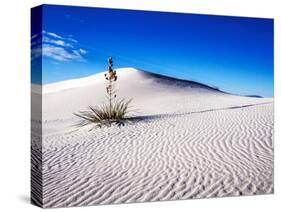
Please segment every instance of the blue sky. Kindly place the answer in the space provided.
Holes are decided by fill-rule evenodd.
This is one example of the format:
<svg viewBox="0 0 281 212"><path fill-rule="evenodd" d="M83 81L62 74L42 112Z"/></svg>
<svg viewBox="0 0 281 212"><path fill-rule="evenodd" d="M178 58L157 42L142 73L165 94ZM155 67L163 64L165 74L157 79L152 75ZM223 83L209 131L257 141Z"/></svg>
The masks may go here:
<svg viewBox="0 0 281 212"><path fill-rule="evenodd" d="M107 68L107 57L113 56L114 68L133 67L177 78L192 80L218 87L222 90L236 94L247 95L259 95L268 97L273 96L273 19L249 18L202 15L124 10L63 6L43 5L43 31L37 27L32 27L32 82L45 84L63 80L83 77L97 73ZM43 46L43 76L41 81L40 74L40 50Z"/></svg>

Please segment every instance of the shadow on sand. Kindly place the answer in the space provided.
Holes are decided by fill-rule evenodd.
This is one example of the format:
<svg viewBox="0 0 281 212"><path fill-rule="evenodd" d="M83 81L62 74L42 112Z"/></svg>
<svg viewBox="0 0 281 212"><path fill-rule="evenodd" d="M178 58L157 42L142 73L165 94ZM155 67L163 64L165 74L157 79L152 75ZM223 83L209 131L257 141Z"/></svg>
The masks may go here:
<svg viewBox="0 0 281 212"><path fill-rule="evenodd" d="M272 102L264 102L266 103L253 104L249 104L245 105L235 106L223 108L210 109L199 111L189 112L183 113L165 114L159 114L143 116L139 116L128 118L127 117L126 121L131 122L148 121L148 122L151 121L158 119L163 119L171 117L178 117L195 114L199 114L209 112L221 111L226 110L232 110L244 108L250 107L258 105L270 104Z"/></svg>

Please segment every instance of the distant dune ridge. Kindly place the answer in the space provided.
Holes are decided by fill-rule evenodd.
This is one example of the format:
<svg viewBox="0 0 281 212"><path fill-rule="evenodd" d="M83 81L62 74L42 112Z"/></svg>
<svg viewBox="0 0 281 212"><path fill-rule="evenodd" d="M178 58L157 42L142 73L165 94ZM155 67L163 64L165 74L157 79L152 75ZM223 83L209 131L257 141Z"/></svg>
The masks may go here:
<svg viewBox="0 0 281 212"><path fill-rule="evenodd" d="M118 77L117 87L119 98L133 98L132 107L138 111L135 115L139 120L121 127L98 128L91 131L86 127L78 130L73 126L79 119L72 114L82 110L91 105L99 105L105 101L104 80L104 72L92 76L49 84L42 86L32 85L32 91L33 99L41 98L40 91L43 91L42 121L43 125L43 185L43 207L52 207L75 206L98 204L121 203L211 197L215 197L273 193L273 98L248 97L232 95L203 84L190 81L175 79L131 68L117 69ZM35 126L40 117L33 117L32 139L37 139L38 131Z"/></svg>

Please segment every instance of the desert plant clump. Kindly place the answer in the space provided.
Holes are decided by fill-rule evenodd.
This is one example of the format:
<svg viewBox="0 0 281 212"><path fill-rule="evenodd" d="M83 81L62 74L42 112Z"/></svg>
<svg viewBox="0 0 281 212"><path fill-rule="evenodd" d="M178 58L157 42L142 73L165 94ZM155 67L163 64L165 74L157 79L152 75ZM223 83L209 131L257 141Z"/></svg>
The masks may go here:
<svg viewBox="0 0 281 212"><path fill-rule="evenodd" d="M117 81L117 74L113 67L113 60L111 56L108 60L108 71L104 74L106 82L106 94L107 102L102 104L102 105L94 107L89 105L88 110L79 112L73 114L81 118L81 122L77 126L84 126L94 124L99 127L106 126L110 126L114 124L119 126L123 125L128 119L131 112L130 107L131 99L128 100L124 99L117 99L117 90L115 89L115 85Z"/></svg>

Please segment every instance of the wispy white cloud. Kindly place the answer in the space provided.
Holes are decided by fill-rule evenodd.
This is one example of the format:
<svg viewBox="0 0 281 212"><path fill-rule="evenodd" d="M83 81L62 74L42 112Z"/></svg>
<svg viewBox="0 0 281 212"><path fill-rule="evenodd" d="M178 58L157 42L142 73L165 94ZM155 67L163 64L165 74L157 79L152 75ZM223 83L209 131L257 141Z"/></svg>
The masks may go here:
<svg viewBox="0 0 281 212"><path fill-rule="evenodd" d="M59 61L64 61L77 60L81 60L82 58L82 57L77 50L68 51L62 47L58 47L47 44L43 44L43 48L42 50L43 56L46 56L55 59Z"/></svg>
<svg viewBox="0 0 281 212"><path fill-rule="evenodd" d="M31 52L32 54L31 56L33 60L42 56L45 56L53 59L59 61L72 61L74 60L83 61L84 59L81 54L79 50L67 49L63 48L65 47L56 46L49 44L42 44L44 45L40 45L35 48L33 48Z"/></svg>
<svg viewBox="0 0 281 212"><path fill-rule="evenodd" d="M32 60L42 56L48 57L54 60L59 61L81 61L85 60L82 55L86 55L87 51L79 47L79 45L78 41L72 38L68 38L52 32L42 31L41 36L38 36L41 34L33 35L31 38L31 47L32 49L31 54Z"/></svg>
<svg viewBox="0 0 281 212"><path fill-rule="evenodd" d="M49 38L47 37L43 37L43 43L46 43L53 44L65 47L75 48L74 47L72 44L68 43L63 40L59 39L58 40Z"/></svg>
<svg viewBox="0 0 281 212"><path fill-rule="evenodd" d="M81 49L79 49L80 53L85 54L87 53L87 51L83 49L79 48Z"/></svg>
<svg viewBox="0 0 281 212"><path fill-rule="evenodd" d="M31 36L31 40L32 40L39 36L39 34L36 34Z"/></svg>
<svg viewBox="0 0 281 212"><path fill-rule="evenodd" d="M44 30L41 32L44 34L46 34L55 38L62 39L63 39L63 37L57 34L52 32L48 32Z"/></svg>
<svg viewBox="0 0 281 212"><path fill-rule="evenodd" d="M67 39L72 42L77 43L78 41L70 37L67 38Z"/></svg>
<svg viewBox="0 0 281 212"><path fill-rule="evenodd" d="M42 55L42 45L38 46L34 48L32 48L31 53L31 60L34 60L41 57Z"/></svg>

